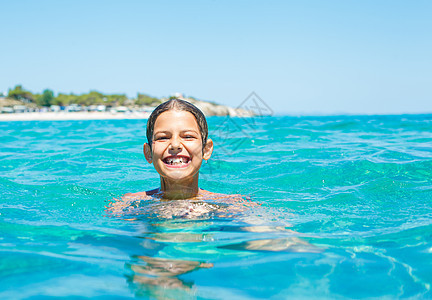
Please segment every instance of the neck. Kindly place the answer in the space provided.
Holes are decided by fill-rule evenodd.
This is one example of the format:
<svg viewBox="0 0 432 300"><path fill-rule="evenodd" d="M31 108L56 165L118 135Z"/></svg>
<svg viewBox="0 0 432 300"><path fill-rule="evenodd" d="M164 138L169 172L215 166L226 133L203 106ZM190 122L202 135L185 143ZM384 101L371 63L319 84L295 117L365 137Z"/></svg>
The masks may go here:
<svg viewBox="0 0 432 300"><path fill-rule="evenodd" d="M199 192L198 181L198 174L191 179L180 181L175 181L171 180L161 177L161 191L163 195L163 198L168 199L188 199L193 198L197 196Z"/></svg>

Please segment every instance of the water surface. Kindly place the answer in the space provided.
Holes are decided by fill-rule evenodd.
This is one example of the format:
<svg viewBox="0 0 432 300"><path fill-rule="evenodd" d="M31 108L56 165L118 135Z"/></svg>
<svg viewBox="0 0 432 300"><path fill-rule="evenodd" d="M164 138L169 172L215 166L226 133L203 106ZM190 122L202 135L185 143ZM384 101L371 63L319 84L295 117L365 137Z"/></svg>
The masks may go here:
<svg viewBox="0 0 432 300"><path fill-rule="evenodd" d="M210 133L216 146L213 158L202 167L200 187L219 193L248 195L258 206L228 215L209 214L194 218L181 217L167 218L144 213L121 217L109 215L104 207L126 192L136 192L158 187L159 177L142 156L142 144L145 140L145 120L0 122L0 188L2 192L0 203L0 297L19 299L46 297L98 297L102 299L155 298L241 299L336 298L431 298L432 263L432 115L406 115L400 116L271 117L257 118L252 121L209 117ZM136 207L145 207L146 203L136 203Z"/></svg>

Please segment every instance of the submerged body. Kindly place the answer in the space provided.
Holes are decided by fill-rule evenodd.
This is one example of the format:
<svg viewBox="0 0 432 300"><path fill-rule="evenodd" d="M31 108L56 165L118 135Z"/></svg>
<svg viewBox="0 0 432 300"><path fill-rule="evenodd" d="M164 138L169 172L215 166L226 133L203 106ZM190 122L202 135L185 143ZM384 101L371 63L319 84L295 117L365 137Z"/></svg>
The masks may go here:
<svg viewBox="0 0 432 300"><path fill-rule="evenodd" d="M161 219L183 218L187 219L204 218L214 216L225 217L240 213L248 209L260 205L241 195L230 195L215 193L200 189L196 196L189 198L172 200L163 198L163 193L160 188L149 191L125 194L121 199L111 202L108 208L108 213L119 215L151 215Z"/></svg>

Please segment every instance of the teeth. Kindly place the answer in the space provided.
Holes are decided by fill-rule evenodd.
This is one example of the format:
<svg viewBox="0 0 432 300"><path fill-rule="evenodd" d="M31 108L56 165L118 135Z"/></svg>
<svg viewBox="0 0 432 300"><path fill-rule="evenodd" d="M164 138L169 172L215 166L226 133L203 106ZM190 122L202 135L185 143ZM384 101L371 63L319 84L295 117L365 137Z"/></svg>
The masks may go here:
<svg viewBox="0 0 432 300"><path fill-rule="evenodd" d="M178 157L176 158L169 158L165 161L169 164L174 165L180 164L187 163L187 159L183 157Z"/></svg>

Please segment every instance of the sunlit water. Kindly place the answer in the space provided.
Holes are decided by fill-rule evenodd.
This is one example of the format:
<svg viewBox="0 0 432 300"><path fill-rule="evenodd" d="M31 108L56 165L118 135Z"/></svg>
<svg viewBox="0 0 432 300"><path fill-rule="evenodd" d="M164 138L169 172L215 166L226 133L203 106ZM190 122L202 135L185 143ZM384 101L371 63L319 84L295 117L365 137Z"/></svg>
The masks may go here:
<svg viewBox="0 0 432 300"><path fill-rule="evenodd" d="M202 167L200 186L213 192L249 195L252 201L261 205L230 214L209 213L199 217L177 215L173 217L151 214L147 207L177 204L158 201L136 202L134 215L109 215L105 207L126 192L137 192L158 187L159 179L152 166L144 162L141 145L145 140L145 120L30 122L0 122L1 151L0 156L0 298L31 299L50 297L95 297L117 299L139 297L159 299L198 299L383 298L432 298L432 115L408 116L271 117L249 120L209 118L210 134L216 145L213 159Z"/></svg>

